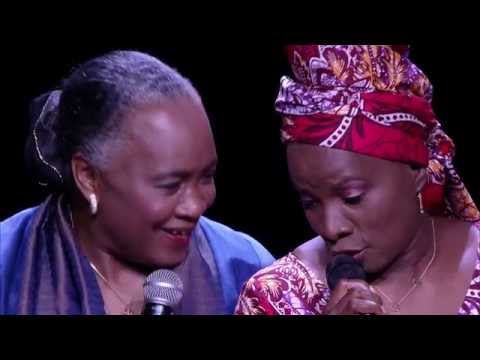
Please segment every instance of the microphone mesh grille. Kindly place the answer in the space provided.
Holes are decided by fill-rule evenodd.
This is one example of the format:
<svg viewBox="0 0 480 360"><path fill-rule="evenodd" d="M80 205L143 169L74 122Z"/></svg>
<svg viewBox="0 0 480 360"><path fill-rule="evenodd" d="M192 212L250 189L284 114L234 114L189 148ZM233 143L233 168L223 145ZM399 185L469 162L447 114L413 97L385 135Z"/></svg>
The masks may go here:
<svg viewBox="0 0 480 360"><path fill-rule="evenodd" d="M183 296L183 284L179 276L173 271L161 269L150 274L147 278L144 285L144 291L145 301L148 303L155 303L171 307L177 305L181 300Z"/></svg>

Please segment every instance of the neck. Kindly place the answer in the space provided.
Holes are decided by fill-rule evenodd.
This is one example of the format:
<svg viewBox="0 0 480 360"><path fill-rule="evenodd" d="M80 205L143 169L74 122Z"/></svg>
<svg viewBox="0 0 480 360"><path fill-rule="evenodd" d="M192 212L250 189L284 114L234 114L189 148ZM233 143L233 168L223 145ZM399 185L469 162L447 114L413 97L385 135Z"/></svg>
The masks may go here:
<svg viewBox="0 0 480 360"><path fill-rule="evenodd" d="M432 219L427 216L423 216L419 219L418 228L407 247L390 265L380 276L376 281L381 282L388 280L387 282L404 283L405 279L414 280L421 276L426 267L429 263L432 257L434 244L432 224Z"/></svg>
<svg viewBox="0 0 480 360"><path fill-rule="evenodd" d="M90 262L106 281L112 287L127 301L137 301L143 298L143 284L148 273L142 270L116 256L115 253L104 244L110 244L114 241L105 241L109 238L96 222L94 217L90 214L88 208L72 208L73 231L74 235L84 253ZM103 282L103 279L98 280Z"/></svg>

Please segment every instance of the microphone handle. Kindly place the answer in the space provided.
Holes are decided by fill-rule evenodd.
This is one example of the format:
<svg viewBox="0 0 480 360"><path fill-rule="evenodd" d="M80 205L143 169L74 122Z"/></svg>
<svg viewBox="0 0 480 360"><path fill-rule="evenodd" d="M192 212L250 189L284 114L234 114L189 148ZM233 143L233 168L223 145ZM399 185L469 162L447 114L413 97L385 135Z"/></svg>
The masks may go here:
<svg viewBox="0 0 480 360"><path fill-rule="evenodd" d="M161 304L151 303L146 303L144 308L143 315L158 315L162 316L167 315L172 315L173 313L171 308L167 306Z"/></svg>

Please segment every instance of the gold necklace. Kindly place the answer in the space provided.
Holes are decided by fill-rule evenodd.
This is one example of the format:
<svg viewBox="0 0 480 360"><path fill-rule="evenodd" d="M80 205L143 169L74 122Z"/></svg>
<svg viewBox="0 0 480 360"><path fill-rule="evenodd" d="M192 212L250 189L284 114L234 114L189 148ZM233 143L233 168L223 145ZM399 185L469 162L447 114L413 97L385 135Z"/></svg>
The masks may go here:
<svg viewBox="0 0 480 360"><path fill-rule="evenodd" d="M124 310L123 314L126 315L134 315L134 313L130 308L128 302L123 299L123 298L115 288L110 284L106 278L96 267L92 262L88 262L93 270L108 287L122 304L124 306Z"/></svg>
<svg viewBox="0 0 480 360"><path fill-rule="evenodd" d="M135 313L131 310L129 305L128 302L123 299L123 298L115 288L110 284L106 278L97 268L90 260L89 264L90 266L93 270L108 287L117 298L122 304L124 306L124 310L123 314L126 315L135 315ZM70 206L70 205L69 206L69 215L71 223L72 229L73 231L74 227L73 213Z"/></svg>
<svg viewBox="0 0 480 360"><path fill-rule="evenodd" d="M373 287L392 304L394 312L400 312L400 306L413 292L421 283L423 279L427 273L430 268L436 257L437 247L435 227L434 220L435 219L431 218L432 227L433 247L432 257L431 258L421 275L417 279L413 279L413 285L399 301L395 302L385 293L381 289L376 286Z"/></svg>

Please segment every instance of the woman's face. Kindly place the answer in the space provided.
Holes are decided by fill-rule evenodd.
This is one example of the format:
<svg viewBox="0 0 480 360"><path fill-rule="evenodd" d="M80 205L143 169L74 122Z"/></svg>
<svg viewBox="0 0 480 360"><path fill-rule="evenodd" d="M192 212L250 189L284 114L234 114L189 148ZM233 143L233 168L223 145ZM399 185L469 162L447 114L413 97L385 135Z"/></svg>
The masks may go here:
<svg viewBox="0 0 480 360"><path fill-rule="evenodd" d="M383 160L346 151L302 144L290 144L287 149L289 171L294 185L299 193L306 216L314 231L325 240L333 256L342 253L351 255L361 262L368 273L376 273L386 268L409 244L418 228L419 209L416 194L421 187L421 172L404 164Z"/></svg>
<svg viewBox="0 0 480 360"><path fill-rule="evenodd" d="M112 150L111 159L103 171L99 172L96 194L99 202L96 220L98 224L106 234L107 243L102 245L110 252L128 262L154 268L173 267L182 262L187 254L191 234L200 217L213 202L215 197L214 177L217 160L216 150L208 119L200 101L186 96L164 102L160 105L142 106L126 116L122 135L125 139L120 148Z"/></svg>

